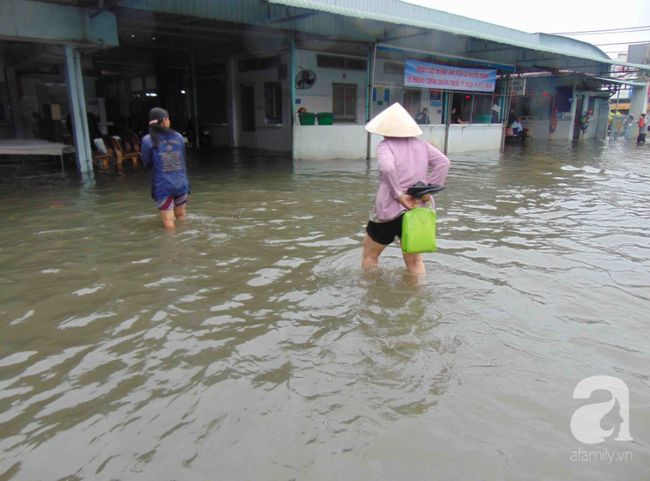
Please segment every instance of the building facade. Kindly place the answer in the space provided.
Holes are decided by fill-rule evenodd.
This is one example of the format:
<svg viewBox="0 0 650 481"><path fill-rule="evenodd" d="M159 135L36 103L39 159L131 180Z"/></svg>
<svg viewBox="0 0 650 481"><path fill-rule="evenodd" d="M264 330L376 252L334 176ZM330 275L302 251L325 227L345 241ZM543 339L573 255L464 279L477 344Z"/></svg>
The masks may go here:
<svg viewBox="0 0 650 481"><path fill-rule="evenodd" d="M613 60L591 44L555 35L527 33L393 0L370 2L359 0L199 0L188 2L153 0L92 1L62 0L53 1L7 0L0 9L0 95L0 138L45 137L46 120L76 145L80 171L92 171L91 134L87 120L89 111L96 117L103 134L145 133L148 109L160 105L169 111L174 126L198 144L202 132L209 133L214 146L290 151L294 159L359 159L373 157L380 138L364 131L365 122L395 102L399 102L414 116L428 109L422 137L445 152L501 149L506 129L513 115L519 116L535 138L548 136L548 121L553 107L558 107L559 123L554 139L573 140L576 136L576 119L590 108L594 113L586 139L606 138L609 100L622 86L631 88L631 109L647 109L647 74L649 65ZM622 67L636 76L633 82L617 80L615 70ZM55 28L47 19L59 19Z"/></svg>

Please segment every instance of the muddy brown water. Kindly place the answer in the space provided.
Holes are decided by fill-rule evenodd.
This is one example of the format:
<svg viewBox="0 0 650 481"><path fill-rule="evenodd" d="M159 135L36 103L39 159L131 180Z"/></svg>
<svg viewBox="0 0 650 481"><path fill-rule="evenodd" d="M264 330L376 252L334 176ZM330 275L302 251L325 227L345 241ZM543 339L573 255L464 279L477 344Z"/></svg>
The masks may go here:
<svg viewBox="0 0 650 481"><path fill-rule="evenodd" d="M529 148L511 147L504 153L453 154L446 190L437 196L439 252L424 255L428 275L420 281L405 273L397 246L387 249L376 276L363 276L359 267L363 229L377 184L376 161L292 162L285 156L270 153L214 151L188 161L193 191L188 205L189 221L172 234L164 233L149 194L148 172L135 168L98 172L94 183L81 183L71 165L63 176L53 166L28 171L2 166L0 229L0 480L199 480L650 479L650 395L648 368L650 364L650 149L623 143L546 144L536 140ZM618 377L630 388L629 424L632 440L583 445L571 434L570 419L578 407L612 398L599 390L588 400L572 398L579 381L596 374ZM604 430L616 427L618 416L609 414L600 422ZM572 459L580 448L601 458ZM625 455L623 460L604 457L603 452Z"/></svg>

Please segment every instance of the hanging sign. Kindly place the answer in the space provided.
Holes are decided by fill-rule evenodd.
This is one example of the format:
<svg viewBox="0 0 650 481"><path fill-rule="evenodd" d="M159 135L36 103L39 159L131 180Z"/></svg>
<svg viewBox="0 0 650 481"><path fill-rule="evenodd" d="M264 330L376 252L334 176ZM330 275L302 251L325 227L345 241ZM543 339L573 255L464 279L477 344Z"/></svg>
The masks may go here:
<svg viewBox="0 0 650 481"><path fill-rule="evenodd" d="M520 78L511 80L510 89L510 95L522 96L526 94L526 80L528 79L523 78Z"/></svg>
<svg viewBox="0 0 650 481"><path fill-rule="evenodd" d="M496 84L496 69L480 69L453 67L428 63L411 59L406 60L404 86L409 87L437 88L447 90L477 91L494 92Z"/></svg>

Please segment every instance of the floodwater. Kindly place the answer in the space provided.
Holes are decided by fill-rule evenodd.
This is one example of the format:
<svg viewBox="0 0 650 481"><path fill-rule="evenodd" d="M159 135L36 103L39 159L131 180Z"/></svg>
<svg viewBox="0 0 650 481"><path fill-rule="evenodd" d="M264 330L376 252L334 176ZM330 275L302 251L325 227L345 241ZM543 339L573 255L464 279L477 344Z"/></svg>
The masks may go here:
<svg viewBox="0 0 650 481"><path fill-rule="evenodd" d="M535 142L526 148L512 147L504 153L453 154L446 190L437 196L439 251L424 256L428 276L418 280L404 271L398 246L389 248L381 258L381 273L364 277L359 269L363 229L377 184L376 162L356 161L294 162L269 153L217 151L189 161L188 173L193 186L188 221L172 234L164 232L149 194L148 172L138 168L97 173L95 184L80 183L71 165L63 176L55 167L24 176L2 168L0 219L0 480L326 480L539 479L642 480L650 479L650 328L650 148L628 144ZM629 387L629 441L614 440L627 406L622 395L600 424L607 438L600 444L582 444L571 434L570 421L578 407L612 400L610 393L598 390L588 399L573 399L574 388L582 379L600 375L617 377Z"/></svg>

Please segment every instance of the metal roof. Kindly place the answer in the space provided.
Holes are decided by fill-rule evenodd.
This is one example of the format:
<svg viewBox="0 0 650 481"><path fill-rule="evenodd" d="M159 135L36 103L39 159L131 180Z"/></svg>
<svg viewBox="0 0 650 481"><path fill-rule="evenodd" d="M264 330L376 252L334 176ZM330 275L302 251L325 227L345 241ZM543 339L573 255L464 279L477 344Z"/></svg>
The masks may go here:
<svg viewBox="0 0 650 481"><path fill-rule="evenodd" d="M601 77L592 77L595 79L601 81L605 83L612 83L624 85L635 86L641 86L641 87L645 86L645 82L633 81L627 80L623 80Z"/></svg>
<svg viewBox="0 0 650 481"><path fill-rule="evenodd" d="M610 59L604 52L590 44L562 36L546 34L533 34L472 19L396 0L267 0L271 4L313 10L343 16L386 23L405 25L444 32L542 52L549 53L607 64L627 66L638 69L650 70L650 65L631 64Z"/></svg>

